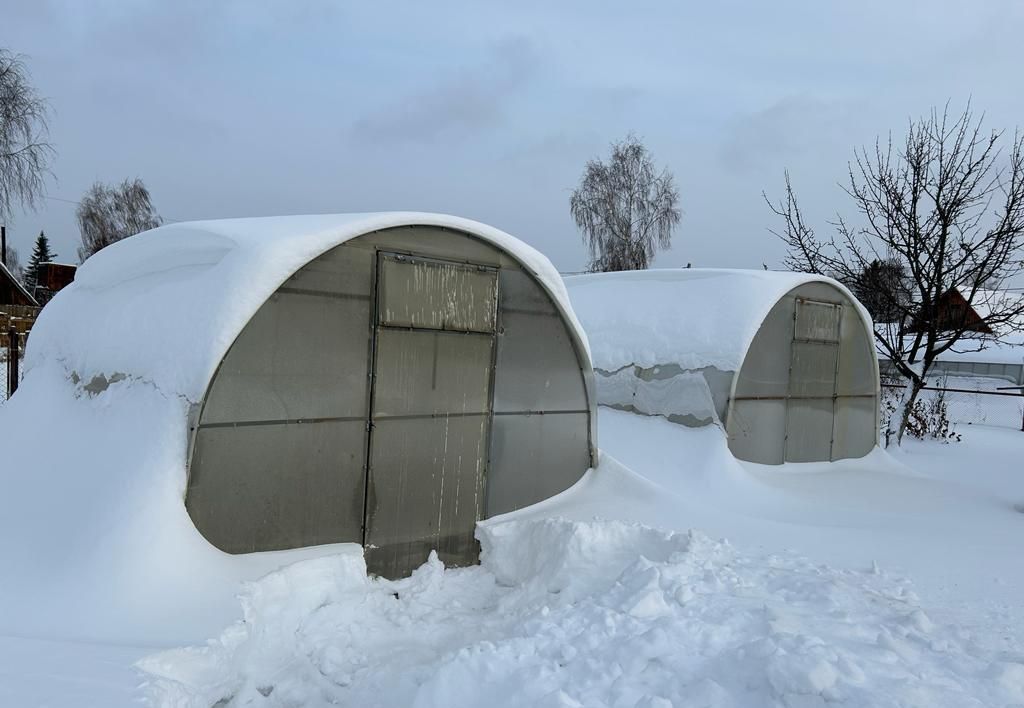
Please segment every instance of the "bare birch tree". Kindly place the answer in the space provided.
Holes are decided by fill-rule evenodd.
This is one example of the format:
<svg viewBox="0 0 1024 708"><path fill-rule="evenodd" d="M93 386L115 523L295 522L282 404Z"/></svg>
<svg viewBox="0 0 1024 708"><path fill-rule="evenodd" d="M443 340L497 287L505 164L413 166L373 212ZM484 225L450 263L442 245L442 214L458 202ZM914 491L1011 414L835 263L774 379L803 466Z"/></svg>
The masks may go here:
<svg viewBox="0 0 1024 708"><path fill-rule="evenodd" d="M612 145L612 154L607 164L599 159L589 161L579 184L570 198L571 213L590 250L591 257L590 270L599 272L646 269L659 248L669 248L673 230L680 220L679 195L674 185L673 175L666 168L658 173L648 151L637 137L631 134L623 140Z"/></svg>
<svg viewBox="0 0 1024 708"><path fill-rule="evenodd" d="M903 143L877 141L873 149L860 148L849 167L845 192L853 199L857 222L837 217L830 236L820 239L803 217L787 172L784 199L769 205L784 225L776 233L787 246L786 268L833 276L856 291L874 288L875 305L891 315L876 323L875 340L878 353L889 360L908 383L899 408L891 418L885 440L900 443L913 406L937 357L947 351L977 351L1022 329L1024 299L1000 289L1024 271L1024 139L1018 131L1011 140L1002 132L983 129L984 118L975 119L970 106L957 116L950 115L948 107L911 123ZM954 290L982 316L980 322L950 319L941 307ZM889 263L901 274L898 287L884 288L882 281L867 282L875 262ZM974 331L979 324L992 331L990 335Z"/></svg>
<svg viewBox="0 0 1024 708"><path fill-rule="evenodd" d="M82 244L78 249L78 256L82 261L111 244L133 235L159 226L163 222L153 207L150 193L142 181L137 178L133 180L126 179L118 186L108 186L98 182L94 183L80 202L76 212Z"/></svg>
<svg viewBox="0 0 1024 708"><path fill-rule="evenodd" d="M30 76L22 57L0 48L0 223L10 218L15 207L34 208L44 193L44 182L54 150L48 142L48 108L46 102L37 94L30 81Z"/></svg>

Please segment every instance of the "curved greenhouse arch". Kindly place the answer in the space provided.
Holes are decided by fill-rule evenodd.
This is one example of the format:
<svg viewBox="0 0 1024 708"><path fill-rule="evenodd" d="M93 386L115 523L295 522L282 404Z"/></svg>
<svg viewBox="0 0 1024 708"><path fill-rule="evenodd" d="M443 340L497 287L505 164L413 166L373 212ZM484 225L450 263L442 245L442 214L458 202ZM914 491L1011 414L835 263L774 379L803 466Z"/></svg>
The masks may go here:
<svg viewBox="0 0 1024 708"><path fill-rule="evenodd" d="M191 426L186 508L201 534L224 552L242 553L342 542L364 543L370 571L396 577L419 565L434 548L448 564L474 563L478 549L472 531L477 520L532 504L569 488L592 465L594 448L593 382L586 343L563 299L512 249L467 230L430 225L410 224L367 231L333 246L292 273L258 308L239 332L213 374Z"/></svg>

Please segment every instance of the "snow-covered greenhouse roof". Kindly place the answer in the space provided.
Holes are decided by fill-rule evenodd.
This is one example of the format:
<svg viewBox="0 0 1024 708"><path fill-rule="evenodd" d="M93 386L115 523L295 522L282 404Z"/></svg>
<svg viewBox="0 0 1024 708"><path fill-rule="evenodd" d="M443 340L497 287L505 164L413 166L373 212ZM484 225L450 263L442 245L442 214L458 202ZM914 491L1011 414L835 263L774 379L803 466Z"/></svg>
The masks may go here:
<svg viewBox="0 0 1024 708"><path fill-rule="evenodd" d="M802 273L757 270L686 268L591 274L565 278L574 308L590 337L593 366L611 372L633 364L645 368L668 363L677 364L684 369L716 368L723 371L738 371L753 338L772 307L789 291L805 283L822 282L832 285L857 302L845 287L833 279ZM857 303L858 311L869 329L871 325L870 315Z"/></svg>
<svg viewBox="0 0 1024 708"><path fill-rule="evenodd" d="M267 298L299 268L332 248L361 235L387 228L406 226L434 226L466 232L509 253L542 282L586 348L586 338L574 316L561 277L546 258L530 246L497 229L471 220L447 215L411 212L268 217L188 222L164 226L111 245L81 265L72 284L60 292L42 313L31 335L26 364L31 367L44 360L59 360L68 373L87 383L96 376L123 376L148 382L167 395L182 396L192 402L200 400L221 359L243 327Z"/></svg>

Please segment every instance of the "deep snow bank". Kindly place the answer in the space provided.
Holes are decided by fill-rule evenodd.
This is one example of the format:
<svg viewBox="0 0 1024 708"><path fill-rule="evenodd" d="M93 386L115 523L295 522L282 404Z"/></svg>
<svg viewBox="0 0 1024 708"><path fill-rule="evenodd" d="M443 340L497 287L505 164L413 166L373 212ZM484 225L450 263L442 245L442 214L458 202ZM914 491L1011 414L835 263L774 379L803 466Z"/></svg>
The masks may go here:
<svg viewBox="0 0 1024 708"><path fill-rule="evenodd" d="M989 706L1024 702L1024 654L998 653L963 628L940 625L930 618L906 583L874 571L839 571L791 555L749 555L697 533L672 533L621 522L548 520L495 523L482 528L483 566L447 571L434 559L401 581L368 580L358 557L335 557L302 562L249 585L242 599L245 619L205 646L162 653L140 663L152 678L147 688L153 703L180 706L240 705L493 706L824 706Z"/></svg>
<svg viewBox="0 0 1024 708"><path fill-rule="evenodd" d="M168 396L147 381L123 379L96 396L71 387L63 368L51 361L30 370L16 396L0 407L3 494L0 498L0 561L4 570L0 590L0 633L19 635L149 643L195 641L237 617L236 596L240 581L257 577L296 560L327 552L322 548L232 556L217 550L198 534L184 506L187 402L180 397ZM359 546L337 545L332 552L347 549L362 556Z"/></svg>

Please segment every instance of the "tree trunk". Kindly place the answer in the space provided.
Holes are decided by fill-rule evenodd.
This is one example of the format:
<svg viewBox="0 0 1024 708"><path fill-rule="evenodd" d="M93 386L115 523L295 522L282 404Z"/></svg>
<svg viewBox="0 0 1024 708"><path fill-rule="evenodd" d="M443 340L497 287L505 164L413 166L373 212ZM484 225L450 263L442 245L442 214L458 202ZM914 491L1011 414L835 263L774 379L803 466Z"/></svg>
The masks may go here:
<svg viewBox="0 0 1024 708"><path fill-rule="evenodd" d="M923 373L923 362L918 362L910 365L910 369L913 376L907 378L906 384L894 411L889 418L885 434L885 445L889 448L895 438L895 445L900 447L908 424L909 418L920 392L925 384Z"/></svg>

